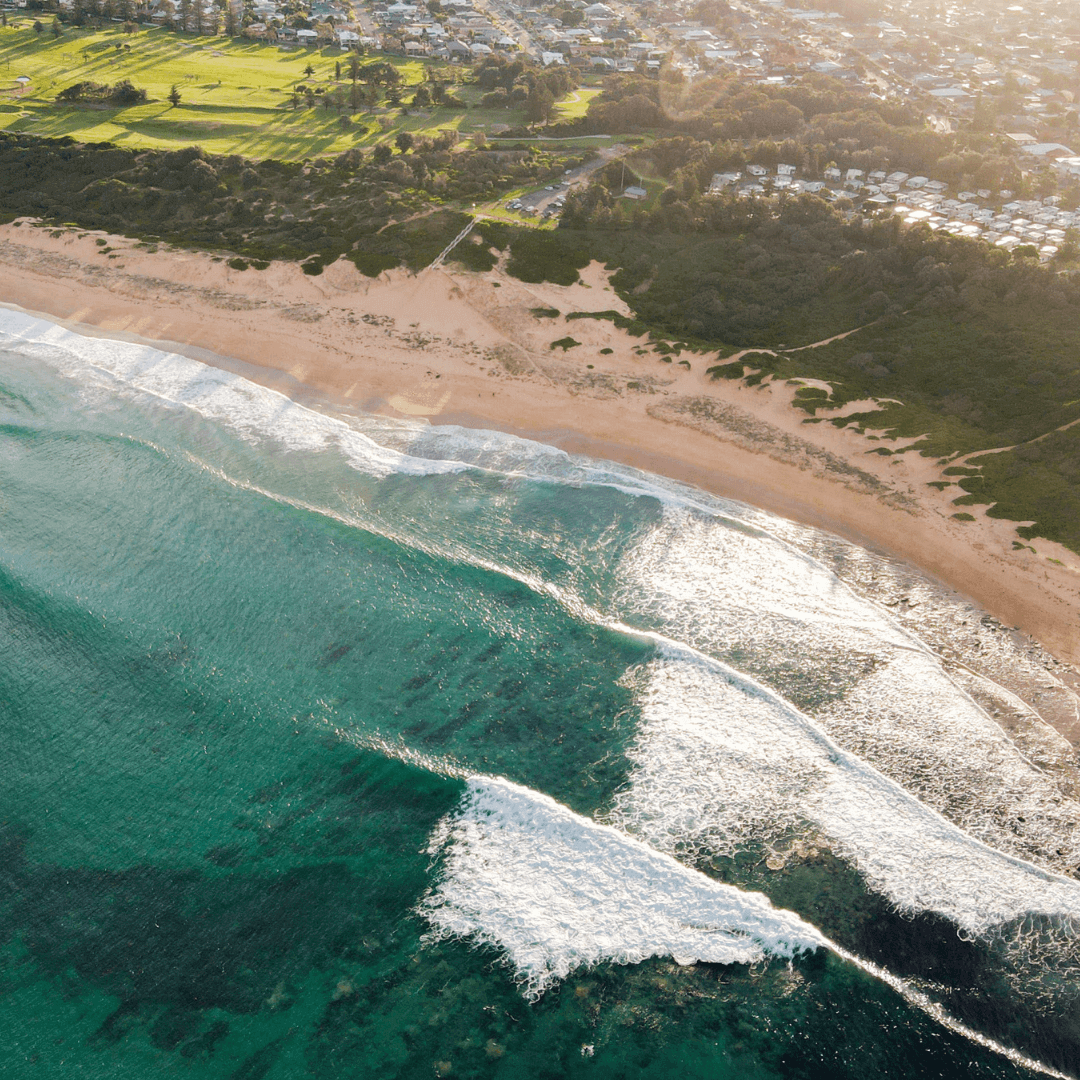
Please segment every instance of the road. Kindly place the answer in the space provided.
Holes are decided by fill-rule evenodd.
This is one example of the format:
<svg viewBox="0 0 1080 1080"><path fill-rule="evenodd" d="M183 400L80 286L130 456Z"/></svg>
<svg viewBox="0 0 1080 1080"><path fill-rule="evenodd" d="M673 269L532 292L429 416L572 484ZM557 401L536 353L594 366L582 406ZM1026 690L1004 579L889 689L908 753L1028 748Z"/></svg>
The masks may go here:
<svg viewBox="0 0 1080 1080"><path fill-rule="evenodd" d="M622 144L616 144L609 147L596 149L597 157L563 175L561 179L551 185L556 190L550 190L546 187L520 197L522 208L535 208L535 214L525 215L535 221L557 200L576 188L584 186L592 175L611 161L616 160L628 152L631 148Z"/></svg>

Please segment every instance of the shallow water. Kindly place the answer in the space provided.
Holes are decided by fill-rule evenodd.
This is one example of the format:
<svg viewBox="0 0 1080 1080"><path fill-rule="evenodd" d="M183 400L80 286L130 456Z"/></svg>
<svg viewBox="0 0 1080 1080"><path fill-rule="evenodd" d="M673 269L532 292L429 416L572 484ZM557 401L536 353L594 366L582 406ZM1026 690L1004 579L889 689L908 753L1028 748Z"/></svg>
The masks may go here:
<svg viewBox="0 0 1080 1080"><path fill-rule="evenodd" d="M650 475L493 432L316 413L233 374L138 345L84 337L14 312L0 313L0 709L9 763L0 776L0 1056L7 1076L157 1077L657 1076L1005 1076L1080 1068L1079 824L1075 754L1047 723L1077 706L1048 657L909 569L826 535Z"/></svg>

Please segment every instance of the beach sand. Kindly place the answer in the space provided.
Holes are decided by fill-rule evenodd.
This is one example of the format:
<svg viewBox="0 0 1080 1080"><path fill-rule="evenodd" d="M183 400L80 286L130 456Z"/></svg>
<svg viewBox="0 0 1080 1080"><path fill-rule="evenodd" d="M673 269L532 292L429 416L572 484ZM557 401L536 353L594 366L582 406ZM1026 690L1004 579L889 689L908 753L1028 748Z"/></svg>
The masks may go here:
<svg viewBox="0 0 1080 1080"><path fill-rule="evenodd" d="M243 363L242 373L316 407L330 405L510 432L576 452L621 461L731 497L897 556L973 600L1006 625L1024 631L1065 664L1080 666L1080 556L1045 540L1014 550L1016 524L987 518L980 507L965 507L977 520L955 520L957 487L941 492L928 484L944 479L937 464L916 454L880 455L873 450L896 445L826 423L804 423L806 415L790 406L795 386L765 383L757 388L707 377L704 369L725 357L685 354L665 363L646 343L599 319L564 320L569 311L627 310L597 264L585 269L577 286L525 285L497 268L485 274L433 269L414 276L399 270L370 280L342 260L314 278L294 264L274 263L266 271L238 271L208 254L153 247L95 232L44 229L25 222L0 227L0 300L92 332L147 341L217 364ZM580 343L565 352L550 344L569 335ZM532 309L558 308L560 317L537 316ZM1068 737L1080 743L1080 724Z"/></svg>

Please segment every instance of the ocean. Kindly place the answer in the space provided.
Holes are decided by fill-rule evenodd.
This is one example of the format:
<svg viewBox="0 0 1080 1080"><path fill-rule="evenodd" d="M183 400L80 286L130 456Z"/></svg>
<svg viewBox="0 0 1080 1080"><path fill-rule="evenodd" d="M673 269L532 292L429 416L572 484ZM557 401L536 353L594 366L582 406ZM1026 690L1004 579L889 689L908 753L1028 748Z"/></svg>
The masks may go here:
<svg viewBox="0 0 1080 1080"><path fill-rule="evenodd" d="M333 412L297 403L229 371L139 344L85 336L15 311L0 310L0 711L6 762L0 774L0 1076L84 1078L731 1077L736 1078L1003 1077L1080 1074L1080 775L1073 751L1047 721L1076 716L1077 701L1040 648L906 565L835 537L659 477L496 432Z"/></svg>

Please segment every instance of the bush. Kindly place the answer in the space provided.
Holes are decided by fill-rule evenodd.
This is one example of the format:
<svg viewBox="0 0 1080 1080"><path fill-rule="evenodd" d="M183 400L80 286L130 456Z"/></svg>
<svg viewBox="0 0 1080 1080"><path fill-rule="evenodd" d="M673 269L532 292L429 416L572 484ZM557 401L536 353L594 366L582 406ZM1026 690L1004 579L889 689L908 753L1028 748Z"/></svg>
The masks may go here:
<svg viewBox="0 0 1080 1080"><path fill-rule="evenodd" d="M348 256L359 271L366 276L374 278L385 271L395 268L400 265L400 260L395 256L383 253L366 251L355 251Z"/></svg>
<svg viewBox="0 0 1080 1080"><path fill-rule="evenodd" d="M555 232L522 229L518 231L511 241L511 255L507 268L510 274L525 282L536 283L547 281L563 285L570 285L577 282L579 269L589 264L590 258L587 248Z"/></svg>
<svg viewBox="0 0 1080 1080"><path fill-rule="evenodd" d="M145 103L147 98L146 90L135 87L129 80L123 80L112 86L86 81L81 81L61 91L57 96L58 101L75 104L85 102L95 104L109 104L119 106L125 106Z"/></svg>

